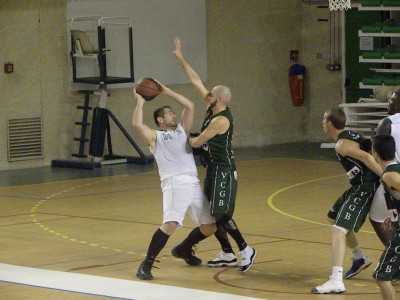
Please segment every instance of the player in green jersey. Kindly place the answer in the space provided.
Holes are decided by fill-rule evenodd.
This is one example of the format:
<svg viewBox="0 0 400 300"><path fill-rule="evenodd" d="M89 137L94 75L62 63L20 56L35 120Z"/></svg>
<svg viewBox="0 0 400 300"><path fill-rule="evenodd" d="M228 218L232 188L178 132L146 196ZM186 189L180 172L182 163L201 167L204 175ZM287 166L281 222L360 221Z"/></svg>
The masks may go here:
<svg viewBox="0 0 400 300"><path fill-rule="evenodd" d="M360 257L364 256L359 248L355 235L363 224L368 214L374 194L379 183L379 176L383 173L380 167L376 162L365 145L365 140L360 134L351 131L345 130L346 117L343 111L334 107L326 112L322 122L325 133L336 141L335 150L339 161L348 175L351 186L335 203L328 214L328 219L332 225L332 274L326 283L312 289L312 293L318 294L339 293L345 292L345 287L343 281L343 267L346 250L346 244L351 248L356 249ZM372 263L365 258L364 263L359 269L366 268Z"/></svg>
<svg viewBox="0 0 400 300"><path fill-rule="evenodd" d="M387 229L392 229L392 221L397 220L393 227L395 234L393 234L391 240L387 243L380 259L379 263L374 271L373 276L376 280L384 300L396 300L396 293L391 281L400 279L400 228L397 216L400 208L400 165L395 159L396 146L394 137L390 135L378 135L374 137L373 144L374 152L373 156L383 170L382 181L387 207L390 213L385 219L384 224Z"/></svg>
<svg viewBox="0 0 400 300"><path fill-rule="evenodd" d="M382 119L379 123L376 129L376 135L392 135L397 145L400 144L400 90L397 90L390 95L391 96L387 99L388 103L387 112L389 116ZM386 231L382 225L388 213L385 200L383 184L377 190L374 196L369 215L370 221L374 228L378 236L384 245L392 238L392 230ZM400 147L397 147L395 155L396 161L400 162Z"/></svg>
<svg viewBox="0 0 400 300"><path fill-rule="evenodd" d="M210 92L203 84L200 77L183 56L181 49L181 42L179 38L175 38L175 48L174 52L188 78L203 98L207 107L207 113L201 129L201 134L195 137L189 138L190 145L195 148L202 148L202 156L203 161L207 167L207 172L204 184L204 191L210 203L211 215L216 219L217 229L215 235L221 245L222 251L217 258L208 262L207 266L213 267L226 266L233 266L237 265L237 259L234 253L231 245L227 237L227 232L235 241L239 249L241 258L240 271L247 272L252 266L257 255L257 251L248 245L244 239L235 222L232 218L234 210L237 191L237 172L232 147L233 123L233 118L230 110L228 106L231 100L231 92L228 87L221 85L216 86Z"/></svg>

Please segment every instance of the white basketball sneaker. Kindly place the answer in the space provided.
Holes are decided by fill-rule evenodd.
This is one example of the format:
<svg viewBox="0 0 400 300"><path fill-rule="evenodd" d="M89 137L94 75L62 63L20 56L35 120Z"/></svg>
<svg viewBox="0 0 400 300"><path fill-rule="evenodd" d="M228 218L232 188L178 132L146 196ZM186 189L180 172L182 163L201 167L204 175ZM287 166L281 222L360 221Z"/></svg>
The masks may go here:
<svg viewBox="0 0 400 300"><path fill-rule="evenodd" d="M241 262L240 271L243 272L243 273L248 271L252 266L254 262L257 255L257 251L253 248L249 246L247 246L244 250L240 251L241 258Z"/></svg>
<svg viewBox="0 0 400 300"><path fill-rule="evenodd" d="M232 266L237 266L237 260L236 256L232 253L228 253L223 252L219 253L217 258L213 260L208 261L206 265L209 267L213 267Z"/></svg>
<svg viewBox="0 0 400 300"><path fill-rule="evenodd" d="M335 280L333 280L330 276L330 279L325 283L323 285L312 288L311 292L315 294L328 294L332 293L333 294L337 294L345 292L345 287L343 281Z"/></svg>

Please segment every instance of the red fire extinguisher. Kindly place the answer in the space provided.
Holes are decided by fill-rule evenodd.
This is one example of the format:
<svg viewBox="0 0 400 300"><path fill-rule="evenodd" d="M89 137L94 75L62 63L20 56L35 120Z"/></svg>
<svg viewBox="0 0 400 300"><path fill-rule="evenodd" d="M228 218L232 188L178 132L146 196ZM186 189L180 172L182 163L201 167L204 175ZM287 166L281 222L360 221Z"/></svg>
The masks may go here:
<svg viewBox="0 0 400 300"><path fill-rule="evenodd" d="M304 79L305 79L306 70L305 66L298 64L293 64L289 69L289 80L290 92L293 105L298 106L303 105L304 103L304 91L305 83Z"/></svg>

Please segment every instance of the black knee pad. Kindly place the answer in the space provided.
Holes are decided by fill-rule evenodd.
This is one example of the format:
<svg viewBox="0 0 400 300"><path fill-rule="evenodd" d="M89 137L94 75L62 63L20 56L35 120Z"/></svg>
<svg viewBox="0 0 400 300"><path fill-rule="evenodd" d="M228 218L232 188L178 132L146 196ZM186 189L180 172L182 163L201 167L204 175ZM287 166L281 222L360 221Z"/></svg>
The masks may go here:
<svg viewBox="0 0 400 300"><path fill-rule="evenodd" d="M217 224L223 225L225 227L228 222L230 221L231 217L231 216L223 214L217 214L212 216L215 218Z"/></svg>
<svg viewBox="0 0 400 300"><path fill-rule="evenodd" d="M327 216L329 219L336 220L337 216L338 216L338 212L331 209L328 213Z"/></svg>

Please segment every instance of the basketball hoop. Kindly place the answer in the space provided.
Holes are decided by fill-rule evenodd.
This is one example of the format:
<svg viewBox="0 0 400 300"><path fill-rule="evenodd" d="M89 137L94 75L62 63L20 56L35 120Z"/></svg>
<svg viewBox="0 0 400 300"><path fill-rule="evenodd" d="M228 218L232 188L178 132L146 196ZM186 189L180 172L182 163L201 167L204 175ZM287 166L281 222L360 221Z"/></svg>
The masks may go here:
<svg viewBox="0 0 400 300"><path fill-rule="evenodd" d="M344 10L344 9L346 10L351 8L351 0L329 0L329 7L330 11L335 11Z"/></svg>

